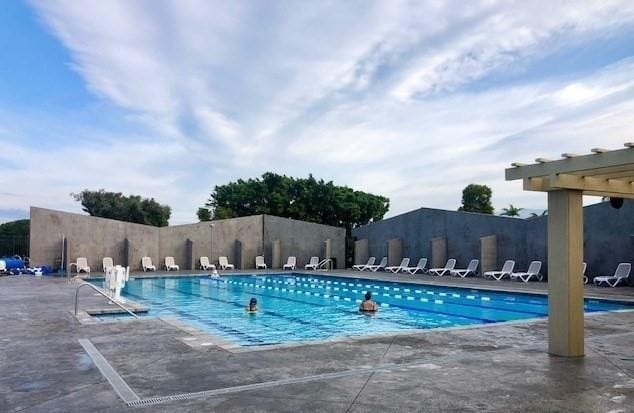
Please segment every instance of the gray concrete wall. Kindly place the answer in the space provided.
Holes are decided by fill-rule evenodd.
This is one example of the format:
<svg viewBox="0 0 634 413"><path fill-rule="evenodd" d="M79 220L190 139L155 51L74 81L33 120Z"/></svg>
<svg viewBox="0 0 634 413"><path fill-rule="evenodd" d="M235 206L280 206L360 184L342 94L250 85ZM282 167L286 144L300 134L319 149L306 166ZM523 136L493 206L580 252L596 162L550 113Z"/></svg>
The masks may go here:
<svg viewBox="0 0 634 413"><path fill-rule="evenodd" d="M159 228L143 225L34 207L30 208L30 256L32 265L55 265L56 261L61 258L61 245L62 233L68 238L68 253L71 262L75 262L78 257L86 257L92 271L101 271L103 257L111 256L115 264L122 264L124 260L124 239L128 238L130 242L130 267L135 270L139 269L141 257L146 255L152 257L154 262L158 262L159 256Z"/></svg>
<svg viewBox="0 0 634 413"><path fill-rule="evenodd" d="M212 263L217 263L219 256L227 256L230 262L240 269L240 263L235 262L236 252L236 240L240 241L242 246L241 255L244 269L254 268L255 256L264 254L270 266L272 261L271 246L273 241L280 240L282 264L288 255L297 255L299 265L303 266L312 255L324 256L324 241L331 238L332 254L341 266L344 260L345 229L269 216L261 215L166 227L156 227L39 208L31 207L31 257L33 265L54 265L57 259L61 258L61 235L66 234L71 262L82 256L86 256L93 271L100 271L102 257L111 256L116 264L122 264L125 260L124 239L129 239L129 264L132 270L140 270L141 256L150 256L157 268L163 267L165 256L173 256L180 269L186 269L188 260L187 239L192 241L191 253L196 268L199 268L199 258L207 255Z"/></svg>
<svg viewBox="0 0 634 413"><path fill-rule="evenodd" d="M162 266L165 256L174 256L176 263L183 266L186 260L186 239L191 239L193 243L193 252L195 268L199 269L199 260L201 256L208 256L211 263L217 264L219 256L227 256L230 263L234 263L235 255L235 240L241 240L243 248L242 252L246 268L254 268L255 256L262 254L262 215L245 217L165 227L160 228L159 252Z"/></svg>
<svg viewBox="0 0 634 413"><path fill-rule="evenodd" d="M276 240L281 240L281 260L284 264L288 256L297 256L297 268L303 268L312 256L318 256L323 259L325 254L324 241L331 239L332 256L336 259L338 268L345 268L345 229L341 228L278 217L265 215L263 228L264 240L264 254L267 264L272 264L272 243Z"/></svg>
<svg viewBox="0 0 634 413"><path fill-rule="evenodd" d="M411 258L414 263L421 257L432 258L431 239L437 237L447 237L447 257L458 259L457 267L465 267L470 259L481 257L481 237L496 235L497 262L496 268L500 268L505 260L513 258L516 262L516 270L525 270L531 260L540 260L544 263L542 272L547 275L547 216L525 219L424 208L416 210L353 230L353 236L359 239L368 239L369 255L379 258L387 254L386 247L388 239L397 238L403 239L403 256ZM627 199L621 209L613 209L608 202L591 205L584 208L584 258L588 264L587 274L591 276L598 274L612 274L619 262L634 262L634 201Z"/></svg>
<svg viewBox="0 0 634 413"><path fill-rule="evenodd" d="M498 266L502 265L504 259L513 258L517 251L524 251L526 247L525 229L526 221L522 219L503 217L481 214L425 208L416 210L362 227L353 229L353 236L359 239L368 239L370 256L375 256L379 259L387 254L387 240L400 237L403 241L403 257L409 257L414 263L423 257L428 258L432 263L431 238L447 237L447 257L457 259L457 267L464 268L472 258L480 258L480 238L485 236L496 235L498 242Z"/></svg>

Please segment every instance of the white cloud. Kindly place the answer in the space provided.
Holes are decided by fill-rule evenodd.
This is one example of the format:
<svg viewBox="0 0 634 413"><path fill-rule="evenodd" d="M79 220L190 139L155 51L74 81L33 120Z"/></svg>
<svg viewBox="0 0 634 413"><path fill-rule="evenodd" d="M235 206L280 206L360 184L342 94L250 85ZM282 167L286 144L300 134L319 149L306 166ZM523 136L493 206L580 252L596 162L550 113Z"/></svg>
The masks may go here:
<svg viewBox="0 0 634 413"><path fill-rule="evenodd" d="M103 125L87 125L82 145L57 147L47 153L32 145L9 140L9 131L0 136L15 152L33 161L2 172L0 183L25 182L25 196L8 201L7 208L24 208L27 203L77 209L66 193L86 187L126 191L154 196L174 207L174 222L189 222L213 185L271 170L298 176L314 175L391 197L392 214L423 206L457 208L462 188L473 181L492 185L498 206L510 203L537 209L545 203L542 195L521 192L521 184L503 182L503 170L510 162L572 151L582 152L594 146L618 147L631 134L634 61L628 60L564 73L530 73L531 64L571 47L579 47L616 36L634 21L634 3L625 1L577 2L388 2L216 3L190 0L176 2L112 1L85 5L69 0L35 2L33 6L71 54L73 68L81 75L89 89L104 102L124 111L126 124L141 124L142 134L114 132Z"/></svg>

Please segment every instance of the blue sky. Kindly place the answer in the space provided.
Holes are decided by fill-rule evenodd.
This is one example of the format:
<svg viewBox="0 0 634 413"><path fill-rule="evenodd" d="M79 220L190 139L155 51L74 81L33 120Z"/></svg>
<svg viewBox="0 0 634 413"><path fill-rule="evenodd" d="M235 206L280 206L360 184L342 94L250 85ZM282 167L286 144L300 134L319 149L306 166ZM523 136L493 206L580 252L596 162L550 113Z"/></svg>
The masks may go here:
<svg viewBox="0 0 634 413"><path fill-rule="evenodd" d="M112 1L104 2L50 1L24 2L0 1L0 187L0 221L27 216L30 205L80 212L80 206L68 195L88 187L150 196L173 207L172 224L192 222L214 185L271 171L297 176L313 175L391 198L390 216L423 206L453 209L459 207L462 187L473 182L491 185L496 209L512 204L531 209L545 208L544 194L523 192L519 182L504 182L503 169L513 161L529 162L538 156L555 157L564 152L586 153L594 146L617 148L634 139L634 3L630 1L563 2L555 1L431 1L264 2L156 1Z"/></svg>

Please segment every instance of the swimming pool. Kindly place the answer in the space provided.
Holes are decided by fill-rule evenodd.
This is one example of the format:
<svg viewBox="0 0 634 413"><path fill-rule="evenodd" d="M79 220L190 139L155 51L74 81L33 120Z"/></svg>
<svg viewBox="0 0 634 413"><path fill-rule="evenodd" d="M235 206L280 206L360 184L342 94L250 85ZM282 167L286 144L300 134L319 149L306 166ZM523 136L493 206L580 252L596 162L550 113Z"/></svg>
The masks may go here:
<svg viewBox="0 0 634 413"><path fill-rule="evenodd" d="M237 275L218 278L198 277L150 278L130 279L123 291L123 295L150 307L149 316L170 316L241 346L256 346L403 331L407 330L474 325L543 317L547 315L547 297L538 295L369 280L365 279L287 273L260 275ZM585 299L585 312L633 309L634 305L609 301ZM359 313L357 309L365 291L372 291L374 300L382 306L377 314L370 316ZM256 314L246 313L245 308L251 296L257 298L260 311Z"/></svg>

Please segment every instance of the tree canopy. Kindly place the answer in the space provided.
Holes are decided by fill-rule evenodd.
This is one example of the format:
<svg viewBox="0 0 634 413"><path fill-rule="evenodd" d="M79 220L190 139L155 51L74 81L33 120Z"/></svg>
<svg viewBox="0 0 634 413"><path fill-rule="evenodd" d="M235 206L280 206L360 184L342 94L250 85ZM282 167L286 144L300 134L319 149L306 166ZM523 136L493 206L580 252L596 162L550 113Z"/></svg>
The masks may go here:
<svg viewBox="0 0 634 413"><path fill-rule="evenodd" d="M492 190L487 185L470 184L464 188L462 196L462 205L459 209L459 211L484 213L487 214L493 214L494 210L491 202Z"/></svg>
<svg viewBox="0 0 634 413"><path fill-rule="evenodd" d="M382 219L389 208L389 198L355 190L345 186L335 186L332 181L317 180L311 175L307 178L294 178L268 172L263 174L261 178L239 180L215 187L206 205L210 209L213 219L221 219L261 214L267 214L329 225L344 227L349 230L354 227Z"/></svg>
<svg viewBox="0 0 634 413"><path fill-rule="evenodd" d="M93 216L113 219L142 224L157 226L167 226L171 212L170 206L160 204L152 198L143 198L137 195L126 196L121 193L107 192L103 189L96 191L91 191L86 189L77 194L71 194L77 202L81 202L84 211Z"/></svg>
<svg viewBox="0 0 634 413"><path fill-rule="evenodd" d="M10 256L16 254L24 256L28 254L28 243L30 223L30 219L24 219L20 220L12 221L0 224L0 257L6 255Z"/></svg>
<svg viewBox="0 0 634 413"><path fill-rule="evenodd" d="M519 213L524 209L522 208L518 208L511 204L508 205L510 206L502 209L502 213L500 215L512 217L519 217Z"/></svg>

